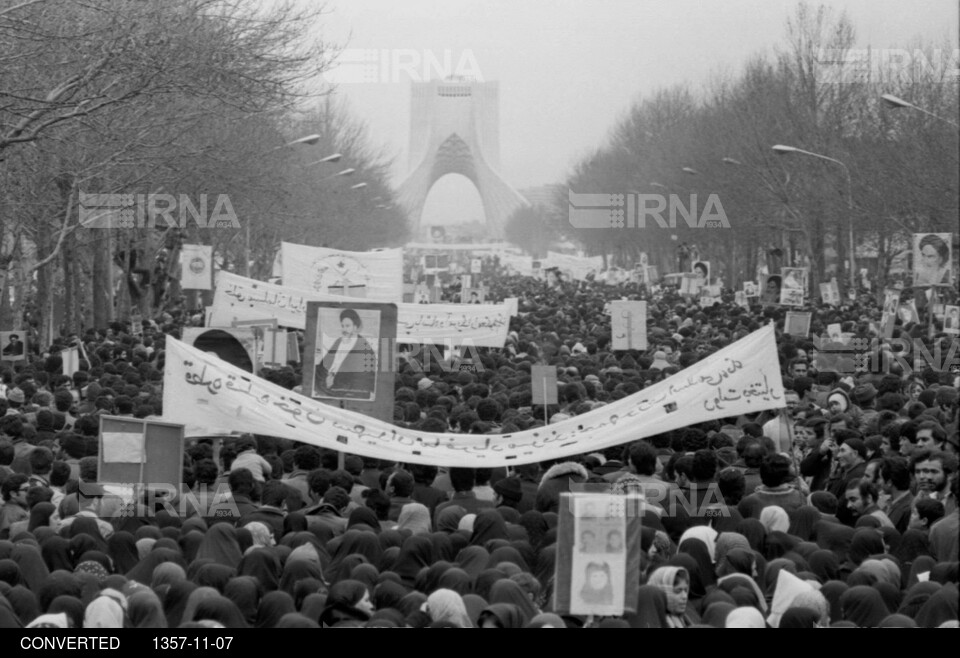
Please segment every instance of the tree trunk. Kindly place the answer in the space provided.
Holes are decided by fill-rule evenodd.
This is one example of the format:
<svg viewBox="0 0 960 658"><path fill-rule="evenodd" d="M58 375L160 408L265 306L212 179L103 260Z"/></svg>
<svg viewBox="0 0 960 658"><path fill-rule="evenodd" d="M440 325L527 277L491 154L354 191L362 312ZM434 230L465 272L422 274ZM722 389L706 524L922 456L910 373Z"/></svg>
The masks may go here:
<svg viewBox="0 0 960 658"><path fill-rule="evenodd" d="M93 325L98 329L105 329L113 320L113 297L112 270L113 264L111 242L112 244L112 230L99 230L93 241L93 251L95 255L93 263Z"/></svg>

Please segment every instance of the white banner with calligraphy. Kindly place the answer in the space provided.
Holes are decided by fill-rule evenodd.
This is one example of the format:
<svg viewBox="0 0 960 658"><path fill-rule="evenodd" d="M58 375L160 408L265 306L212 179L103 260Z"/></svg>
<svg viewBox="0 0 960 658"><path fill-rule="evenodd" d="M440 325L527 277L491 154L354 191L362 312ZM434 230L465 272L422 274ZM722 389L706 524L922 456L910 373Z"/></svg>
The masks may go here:
<svg viewBox="0 0 960 658"><path fill-rule="evenodd" d="M563 273L568 274L573 280L585 280L588 275L592 272L598 275L603 269L603 256L587 257L582 257L552 252L548 252L548 258L542 261L543 268L557 268Z"/></svg>
<svg viewBox="0 0 960 658"><path fill-rule="evenodd" d="M281 247L282 280L285 286L296 289L383 302L403 302L403 249L393 249L369 252L351 252L282 242Z"/></svg>
<svg viewBox="0 0 960 658"><path fill-rule="evenodd" d="M461 345L466 343L479 347L503 347L509 327L511 308L505 304L435 304L399 303L398 308L397 342L419 344L428 343ZM236 319L241 321L276 318L280 326L305 330L307 303L311 301L339 302L351 301L341 296L307 292L251 279L221 270L217 276L217 283L209 326L231 326Z"/></svg>
<svg viewBox="0 0 960 658"><path fill-rule="evenodd" d="M418 432L316 401L248 373L217 358L169 337L166 342L163 407L168 417L187 426L186 436L247 432L285 438L321 447L388 461L461 467L494 467L547 461L600 450L705 421L784 407L782 382L773 325L768 325L661 382L595 410L555 424L507 435L446 434Z"/></svg>

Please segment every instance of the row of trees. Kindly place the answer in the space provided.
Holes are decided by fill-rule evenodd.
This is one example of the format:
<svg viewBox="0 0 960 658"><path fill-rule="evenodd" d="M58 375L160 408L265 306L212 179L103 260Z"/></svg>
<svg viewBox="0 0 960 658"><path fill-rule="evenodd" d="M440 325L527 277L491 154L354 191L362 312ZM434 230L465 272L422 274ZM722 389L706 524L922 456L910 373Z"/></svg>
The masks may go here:
<svg viewBox="0 0 960 658"><path fill-rule="evenodd" d="M346 110L307 90L337 54L335 49L315 37L324 8L305 3L237 0L0 0L0 327L18 326L25 314L35 322L44 346L59 332L104 325L138 307L145 315L160 301L157 279L175 274L179 243L210 243L221 266L256 276L267 276L281 239L349 248L390 245L403 240L406 227L386 184L387 160L367 144L365 128L351 121ZM210 211L219 195L226 195L241 227L201 228L191 220L173 228L161 219L155 227L97 230L80 225L80 193L165 194L189 198L197 208L206 195ZM343 154L336 162L315 162L334 153ZM353 175L335 175L350 168Z"/></svg>
<svg viewBox="0 0 960 658"><path fill-rule="evenodd" d="M854 51L855 29L844 16L834 17L828 9L800 4L787 24L785 46L772 57L753 57L736 76L715 76L700 94L683 87L664 89L637 102L611 132L608 142L577 164L562 189L553 214L524 210L507 228L536 249L536 239L561 233L577 241L590 254L613 254L619 265L632 266L639 252L647 252L662 273L676 271L676 247L682 243L695 244L728 286L754 279L757 266L768 252L785 255L775 266L794 264L810 266L812 287L833 275L845 283L851 228L861 256L870 252L871 274L882 280L894 255L908 247L911 232L955 232L958 213L958 130L954 122L958 113L957 51L954 44L911 43L898 58L884 51ZM567 220L567 189L580 193L674 194L688 207L691 194L697 194L701 212L709 194L716 194L728 218L731 229L690 228L678 217L676 230L647 225L648 229L574 229ZM796 153L780 155L771 148L780 143L840 160L849 172L849 184L843 165ZM935 118L908 108L891 109L880 98L890 93L947 120Z"/></svg>

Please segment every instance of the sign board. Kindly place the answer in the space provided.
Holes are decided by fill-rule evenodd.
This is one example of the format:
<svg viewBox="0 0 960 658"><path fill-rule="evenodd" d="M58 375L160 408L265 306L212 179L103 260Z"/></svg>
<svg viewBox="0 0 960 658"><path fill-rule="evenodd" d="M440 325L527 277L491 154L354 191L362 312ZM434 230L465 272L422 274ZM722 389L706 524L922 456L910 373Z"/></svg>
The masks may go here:
<svg viewBox="0 0 960 658"><path fill-rule="evenodd" d="M305 395L332 405L351 410L386 421L393 421L395 371L393 367L397 325L397 308L395 304L335 302L308 302L307 317L303 362L303 390Z"/></svg>
<svg viewBox="0 0 960 658"><path fill-rule="evenodd" d="M97 457L98 469L98 481L102 483L145 484L170 485L178 487L182 481L184 442L184 425L124 417L100 416L99 452Z"/></svg>
<svg viewBox="0 0 960 658"><path fill-rule="evenodd" d="M553 610L560 614L604 616L617 616L636 611L640 578L642 512L645 504L641 496L578 492L561 494L558 516L558 533Z"/></svg>
<svg viewBox="0 0 960 658"><path fill-rule="evenodd" d="M533 405L549 405L558 403L557 372L556 366L543 366L533 365L531 369L532 401Z"/></svg>
<svg viewBox="0 0 960 658"><path fill-rule="evenodd" d="M647 350L647 310L645 301L634 301L616 300L611 303L611 318L612 346L613 350Z"/></svg>

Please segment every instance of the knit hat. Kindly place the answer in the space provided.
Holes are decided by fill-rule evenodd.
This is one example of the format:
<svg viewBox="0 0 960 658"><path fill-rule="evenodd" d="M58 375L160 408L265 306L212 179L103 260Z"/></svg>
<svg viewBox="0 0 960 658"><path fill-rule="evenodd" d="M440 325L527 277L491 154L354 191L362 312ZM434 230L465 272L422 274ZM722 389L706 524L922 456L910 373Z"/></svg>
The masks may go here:
<svg viewBox="0 0 960 658"><path fill-rule="evenodd" d="M505 501L516 503L520 501L522 497L522 491L521 484L518 478L514 477L502 479L495 483L493 487L494 491L502 496Z"/></svg>
<svg viewBox="0 0 960 658"><path fill-rule="evenodd" d="M23 391L19 388L12 388L7 391L6 395L6 399L11 402L19 404L25 404L25 395Z"/></svg>
<svg viewBox="0 0 960 658"><path fill-rule="evenodd" d="M417 385L419 390L424 390L429 388L433 385L433 381L428 377L423 377L425 378L420 379Z"/></svg>

